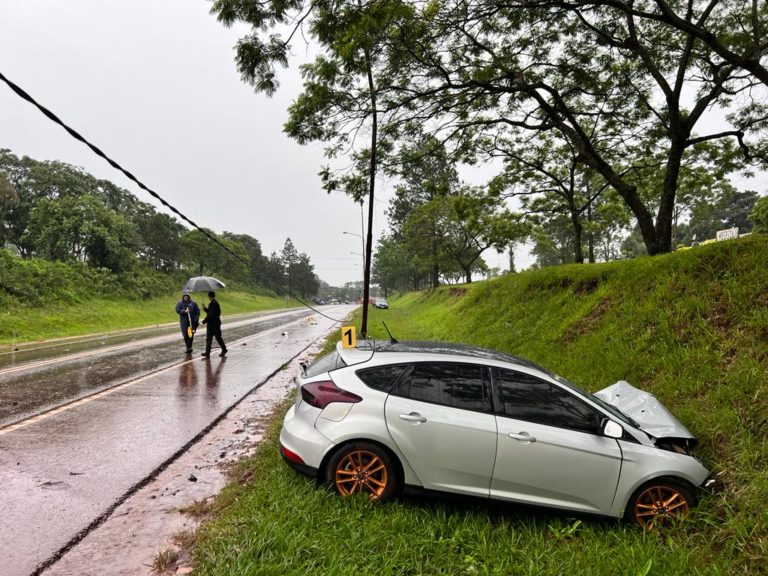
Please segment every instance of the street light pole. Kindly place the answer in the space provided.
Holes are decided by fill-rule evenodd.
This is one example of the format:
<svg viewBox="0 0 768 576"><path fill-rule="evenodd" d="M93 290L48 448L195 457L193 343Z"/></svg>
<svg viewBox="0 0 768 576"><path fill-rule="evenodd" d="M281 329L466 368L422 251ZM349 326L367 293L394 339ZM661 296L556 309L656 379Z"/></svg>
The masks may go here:
<svg viewBox="0 0 768 576"><path fill-rule="evenodd" d="M364 256L365 250L365 241L364 237L360 234L344 231L343 230L342 234L355 236L361 239L363 256Z"/></svg>

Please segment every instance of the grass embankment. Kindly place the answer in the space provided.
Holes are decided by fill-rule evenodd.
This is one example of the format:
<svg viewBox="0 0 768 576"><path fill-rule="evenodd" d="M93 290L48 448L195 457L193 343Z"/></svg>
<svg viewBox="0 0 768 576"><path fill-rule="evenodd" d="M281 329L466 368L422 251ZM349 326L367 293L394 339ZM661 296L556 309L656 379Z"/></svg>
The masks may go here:
<svg viewBox="0 0 768 576"><path fill-rule="evenodd" d="M217 503L215 517L202 528L195 554L199 574L441 574L620 575L764 574L768 557L768 347L768 238L755 237L651 259L587 266L567 266L507 276L494 281L405 296L392 302L390 311L373 311L370 326L377 338L386 336L380 322L384 318L396 337L438 339L479 344L525 356L555 370L593 392L622 378L657 395L701 440L699 454L707 466L722 473L723 491L704 499L685 524L662 534L645 534L632 526L496 503L409 499L374 505L363 500L338 498L287 468L278 457L276 438L279 421L255 458L242 463Z"/></svg>
<svg viewBox="0 0 768 576"><path fill-rule="evenodd" d="M178 317L175 312L175 306L180 298L180 294L141 300L98 298L75 304L53 304L48 307L19 309L0 313L0 344L6 344L106 332L117 330L151 326L167 323L178 323ZM297 306L298 303L273 296L256 295L244 292L226 290L216 294L224 311L224 317L234 314ZM209 298L203 293L191 295L198 305L207 304Z"/></svg>
<svg viewBox="0 0 768 576"><path fill-rule="evenodd" d="M19 259L0 250L0 344L6 344L106 332L179 321L174 308L181 295L181 288L190 275L181 272L164 273L148 270L142 270L120 277L102 269L94 269L82 264ZM264 289L261 293L236 286L222 291L219 296L225 316L239 313L297 306L297 302L278 297ZM205 293L197 293L192 296L201 306L208 301Z"/></svg>

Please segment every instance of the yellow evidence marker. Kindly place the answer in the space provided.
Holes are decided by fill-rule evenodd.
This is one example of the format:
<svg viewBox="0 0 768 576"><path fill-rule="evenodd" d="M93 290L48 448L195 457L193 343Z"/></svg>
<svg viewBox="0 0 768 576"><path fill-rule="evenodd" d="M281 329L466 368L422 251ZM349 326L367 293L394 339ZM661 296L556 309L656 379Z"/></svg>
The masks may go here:
<svg viewBox="0 0 768 576"><path fill-rule="evenodd" d="M345 326L341 328L341 339L343 348L356 348L356 330L354 326Z"/></svg>

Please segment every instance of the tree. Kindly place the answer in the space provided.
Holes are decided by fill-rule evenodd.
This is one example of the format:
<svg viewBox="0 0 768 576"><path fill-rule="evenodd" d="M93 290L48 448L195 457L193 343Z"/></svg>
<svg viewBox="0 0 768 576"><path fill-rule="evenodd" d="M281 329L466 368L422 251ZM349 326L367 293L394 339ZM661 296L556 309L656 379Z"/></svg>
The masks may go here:
<svg viewBox="0 0 768 576"><path fill-rule="evenodd" d="M374 258L372 277L373 281L379 285L386 297L394 291L420 290L426 283L427 273L418 266L415 255L408 250L402 241L398 241L394 235L386 235L379 240Z"/></svg>
<svg viewBox="0 0 768 576"><path fill-rule="evenodd" d="M382 1L350 3L320 0L309 5L293 0L255 3L238 0L215 0L212 10L226 26L241 21L252 25L252 34L239 42L237 60L242 76L258 90L271 94L278 88L274 68L277 63L286 67L289 44L294 34L305 21L309 22L309 32L322 48L322 52L313 63L303 66L304 91L289 109L290 118L284 130L299 142L320 141L329 143L325 153L332 159L344 148L352 148L353 170L338 178L327 166L321 173L324 187L329 192L340 188L360 203L367 194L369 205L364 280L364 302L362 318L361 337L366 337L369 283L371 263L375 181L378 166L379 132L379 87L373 72L383 44L388 41L392 31L392 22L400 17L399 12L408 8L399 1ZM368 148L354 151L354 137L363 130L369 130ZM291 28L290 35L286 41L271 31L280 26Z"/></svg>
<svg viewBox="0 0 768 576"><path fill-rule="evenodd" d="M288 296L292 295L293 280L292 275L296 270L294 267L299 260L299 255L291 239L287 238L282 249L280 258L283 269L287 277L287 284Z"/></svg>
<svg viewBox="0 0 768 576"><path fill-rule="evenodd" d="M97 198L102 206L132 223L139 237L126 245L135 250L136 256L146 260L157 269L170 270L178 266L180 256L178 238L183 229L174 219L157 213L154 207L137 199L133 194L106 180L99 180L79 168L60 162L42 162L26 157L19 158L8 150L0 150L0 170L6 173L16 195L11 199L0 197L0 241L13 243L23 257L30 257L35 251L35 246L30 243L32 236L26 233L30 224L31 213L40 202L71 198Z"/></svg>
<svg viewBox="0 0 768 576"><path fill-rule="evenodd" d="M0 201L18 201L18 194L15 189L11 183L7 173L0 171Z"/></svg>
<svg viewBox="0 0 768 576"><path fill-rule="evenodd" d="M763 196L757 200L751 213L750 214L750 218L754 226L753 229L754 232L763 234L768 233L768 196Z"/></svg>
<svg viewBox="0 0 768 576"><path fill-rule="evenodd" d="M67 196L51 199L45 198L38 201L30 213L29 224L24 241L33 246L36 254L51 260L75 260L88 262L90 266L107 268L115 272L125 271L130 265L137 240L135 228L127 219L106 207L99 197L91 195Z"/></svg>
<svg viewBox="0 0 768 576"><path fill-rule="evenodd" d="M577 10L590 9L609 9L632 18L665 25L690 36L705 44L724 62L747 71L768 86L768 67L765 63L768 33L765 23L768 19L768 10L765 2L756 2L752 0L713 0L676 3L665 0L654 0L650 2L642 2L615 0L520 0L519 5L526 7L536 5Z"/></svg>
<svg viewBox="0 0 768 576"><path fill-rule="evenodd" d="M241 246L249 263L249 275L248 280L252 283L266 286L268 282L267 270L268 264L268 258L263 254L260 242L255 238L246 234L237 234L225 232L221 235L226 239L230 240Z"/></svg>
<svg viewBox="0 0 768 576"><path fill-rule="evenodd" d="M548 134L537 138L518 143L507 143L500 149L506 163L504 171L490 186L506 197L519 198L523 214L530 215L544 215L564 214L568 216L573 236L570 246L574 249L573 262L584 263L583 241L584 221L590 214L597 199L607 186L601 178L596 178L593 172L580 165L579 155L569 142L555 142ZM593 250L589 250L590 261L594 261Z"/></svg>
<svg viewBox="0 0 768 576"><path fill-rule="evenodd" d="M175 218L155 211L152 207L148 206L134 215L133 220L137 227L139 237L137 254L142 259L147 262L155 269L159 271L167 272L177 269L183 260L183 250L181 238L186 229Z"/></svg>
<svg viewBox="0 0 768 576"><path fill-rule="evenodd" d="M729 228L737 228L742 233L749 232L752 228L752 223L749 218L750 213L753 209L758 199L757 193L750 191L738 191L729 186L724 192L712 200L699 202L690 209L691 215L688 223L680 226L678 236L680 245L688 245L705 240L715 238L717 231Z"/></svg>
<svg viewBox="0 0 768 576"><path fill-rule="evenodd" d="M711 60L711 51L697 43L691 35L603 10L575 11L492 3L468 4L458 1L427 5L424 16L412 25L409 44L387 58L394 65L381 73L394 79L391 105L423 126L429 120L440 133L464 143L483 130L495 139L512 128L543 133L555 132L573 146L581 162L597 173L616 190L636 218L649 254L670 251L673 217L681 167L688 152L699 144L721 142L722 162L733 162L736 142L744 156L735 166L757 161L762 144L746 140L747 133L756 134L766 120L759 103L749 96L753 83L734 68ZM731 102L736 96L748 102L738 115L731 115L729 128L699 135L695 131L708 109ZM644 197L632 175L659 156L663 159L663 179L650 200Z"/></svg>
<svg viewBox="0 0 768 576"><path fill-rule="evenodd" d="M314 272L314 266L311 264L310 259L305 253L300 253L296 261L292 263L288 271L288 275L291 280L294 290L300 294L302 298L308 298L317 294L320 287L320 283L319 279Z"/></svg>
<svg viewBox="0 0 768 576"><path fill-rule="evenodd" d="M266 285L276 293L278 294L282 294L286 293L286 272L280 255L275 252L272 252L267 262L266 271Z"/></svg>
<svg viewBox="0 0 768 576"><path fill-rule="evenodd" d="M517 222L503 206L501 199L482 193L478 189L465 188L461 194L454 196L440 196L415 208L407 219L403 229L406 247L415 255L414 261L431 264L435 256L443 274L448 274L457 269L462 272L467 283L472 282L472 272L482 253L491 248L503 251L511 240L519 240L527 234L527 228Z"/></svg>
<svg viewBox="0 0 768 576"><path fill-rule="evenodd" d="M223 275L235 279L248 278L248 271L243 262L246 258L245 250L241 245L234 241L215 234L212 230L206 229L207 233L215 237L241 258L239 259L212 242L209 237L200 230L194 229L183 234L180 239L183 257L182 261L187 268L194 271L199 275Z"/></svg>
<svg viewBox="0 0 768 576"><path fill-rule="evenodd" d="M532 237L534 244L531 253L536 259L536 266L541 267L553 266L574 262L574 238L570 228L570 223L568 217L562 214L556 214L549 218L543 219L533 228Z"/></svg>
<svg viewBox="0 0 768 576"><path fill-rule="evenodd" d="M403 241L402 231L406 221L416 208L444 196L456 194L460 182L454 162L448 158L445 146L434 138L418 134L411 138L410 142L400 151L399 156L387 169L390 174L399 178L400 182L396 187L387 212L389 223L396 241ZM421 260L424 265L428 266L431 288L437 288L441 273L439 253L440 235L433 224L426 220L422 232L430 231L428 250Z"/></svg>

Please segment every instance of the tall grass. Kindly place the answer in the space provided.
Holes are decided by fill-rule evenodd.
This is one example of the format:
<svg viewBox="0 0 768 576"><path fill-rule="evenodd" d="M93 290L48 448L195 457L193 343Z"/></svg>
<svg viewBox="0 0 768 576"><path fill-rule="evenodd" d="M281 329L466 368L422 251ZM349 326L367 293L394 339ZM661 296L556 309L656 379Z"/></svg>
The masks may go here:
<svg viewBox="0 0 768 576"><path fill-rule="evenodd" d="M137 265L135 270L118 275L106 269L94 268L80 262L54 262L41 259L21 259L0 248L0 344L15 343L156 325L177 320L174 307L181 295L181 288L190 276L182 270L165 273ZM229 287L220 297L225 314L273 309L297 305L264 288L242 286L228 283ZM195 295L200 303L208 301L203 293Z"/></svg>
<svg viewBox="0 0 768 576"><path fill-rule="evenodd" d="M106 332L178 322L175 306L182 295L178 294L138 300L115 298L93 298L80 303L53 303L43 307L9 308L0 311L0 344L14 343ZM225 316L240 313L298 306L297 302L274 296L269 296L226 290L217 294ZM200 307L209 300L202 294L193 294Z"/></svg>
<svg viewBox="0 0 768 576"><path fill-rule="evenodd" d="M374 506L363 500L338 498L291 471L278 457L274 434L254 459L242 464L240 477L220 498L218 516L203 529L196 556L201 574L667 574L768 574L768 336L768 237L753 237L655 258L586 266L566 266L511 275L492 281L391 298L389 311L372 310L368 333L384 339L383 319L398 339L433 339L472 343L518 354L545 365L593 392L622 378L657 395L700 439L699 455L706 465L720 474L721 492L705 498L684 525L661 534L648 534L614 522L495 503L408 498Z"/></svg>

